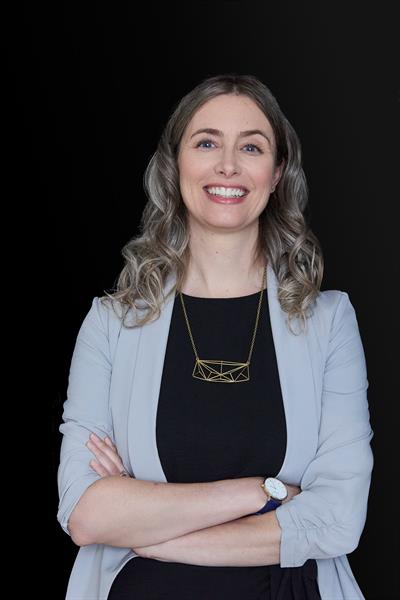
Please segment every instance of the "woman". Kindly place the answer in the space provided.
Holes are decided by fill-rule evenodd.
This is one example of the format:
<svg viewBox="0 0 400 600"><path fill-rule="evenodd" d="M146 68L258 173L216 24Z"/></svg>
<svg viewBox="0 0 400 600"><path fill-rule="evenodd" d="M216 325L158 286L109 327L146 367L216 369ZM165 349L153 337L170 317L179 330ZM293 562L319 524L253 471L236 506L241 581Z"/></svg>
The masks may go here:
<svg viewBox="0 0 400 600"><path fill-rule="evenodd" d="M155 598L338 599L363 598L345 555L356 549L365 521L373 460L370 443L373 434L369 422L366 364L356 317L347 293L334 290L320 292L324 263L319 243L302 216L308 199L298 138L268 88L253 76L221 75L203 81L182 99L168 121L145 177L148 198L139 235L124 247L125 264L115 293L95 299L79 333L72 360L67 400L64 407L59 485L60 495L59 522L80 548L69 582L67 599Z"/></svg>

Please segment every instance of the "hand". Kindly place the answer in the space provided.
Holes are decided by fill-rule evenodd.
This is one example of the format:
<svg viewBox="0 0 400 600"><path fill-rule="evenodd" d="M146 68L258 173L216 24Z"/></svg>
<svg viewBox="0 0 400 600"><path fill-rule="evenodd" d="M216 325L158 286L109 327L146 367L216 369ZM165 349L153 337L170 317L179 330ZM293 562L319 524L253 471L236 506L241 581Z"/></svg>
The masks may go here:
<svg viewBox="0 0 400 600"><path fill-rule="evenodd" d="M115 475L127 474L116 447L107 435L103 440L94 433L90 433L90 438L86 444L89 449L95 456L97 460L91 460L89 464L97 474L103 477Z"/></svg>
<svg viewBox="0 0 400 600"><path fill-rule="evenodd" d="M301 492L301 488L300 487L287 484L285 484L288 491L288 495L287 497L282 503L288 502L290 500L295 496Z"/></svg>
<svg viewBox="0 0 400 600"><path fill-rule="evenodd" d="M142 558L148 558L155 559L155 557L153 553L155 548L158 545L148 545L150 546L145 546L134 548L132 548L133 552L134 552L139 556Z"/></svg>
<svg viewBox="0 0 400 600"><path fill-rule="evenodd" d="M176 544L180 542L179 538L175 538L156 544L152 544L152 545L133 548L132 549L137 555L143 558L146 558L163 562L171 562L168 553L168 549L173 549Z"/></svg>

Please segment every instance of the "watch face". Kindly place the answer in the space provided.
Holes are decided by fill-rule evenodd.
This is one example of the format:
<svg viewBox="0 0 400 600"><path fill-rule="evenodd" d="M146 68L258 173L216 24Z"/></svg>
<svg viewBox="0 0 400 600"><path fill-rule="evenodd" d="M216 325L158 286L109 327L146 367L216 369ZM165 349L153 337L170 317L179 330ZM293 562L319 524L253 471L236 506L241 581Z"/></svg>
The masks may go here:
<svg viewBox="0 0 400 600"><path fill-rule="evenodd" d="M273 499L282 500L286 498L287 494L287 490L284 484L279 480L275 478L270 477L265 480L264 484L267 491Z"/></svg>

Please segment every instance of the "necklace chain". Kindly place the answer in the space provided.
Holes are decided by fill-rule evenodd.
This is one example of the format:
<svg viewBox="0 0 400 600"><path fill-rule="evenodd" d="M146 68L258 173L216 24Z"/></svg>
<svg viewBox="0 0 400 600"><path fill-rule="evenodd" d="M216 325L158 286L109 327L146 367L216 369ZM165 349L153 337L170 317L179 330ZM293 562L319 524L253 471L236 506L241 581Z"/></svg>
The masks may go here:
<svg viewBox="0 0 400 600"><path fill-rule="evenodd" d="M265 285L266 275L266 268L263 275L263 281L260 293L256 317L255 325L251 342L249 354L246 363L239 363L248 366L250 363L251 358L255 341L256 334L258 326L261 309L263 294ZM196 362L201 362L197 350L193 337L187 314L185 305L182 294L183 293L179 292L180 297L183 311L189 335L194 353L196 358Z"/></svg>

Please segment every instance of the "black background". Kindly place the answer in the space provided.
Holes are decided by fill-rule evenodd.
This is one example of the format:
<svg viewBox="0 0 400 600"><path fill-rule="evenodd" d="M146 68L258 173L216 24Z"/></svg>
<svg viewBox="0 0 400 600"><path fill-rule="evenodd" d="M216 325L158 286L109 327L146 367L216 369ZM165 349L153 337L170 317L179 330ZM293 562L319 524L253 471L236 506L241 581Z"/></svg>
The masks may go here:
<svg viewBox="0 0 400 600"><path fill-rule="evenodd" d="M12 272L5 282L7 296L21 301L23 320L10 309L10 321L22 323L18 346L19 384L27 383L28 393L18 395L19 423L34 433L34 445L29 447L30 487L20 519L31 559L38 557L37 580L53 598L63 598L76 548L56 522L57 501L56 474L61 436L58 431L66 390L69 364L78 329L95 296L112 287L123 264L119 249L136 231L145 200L142 184L143 173L174 104L204 77L230 71L258 76L270 87L301 139L310 195L310 222L322 245L325 259L324 289L347 290L357 314L367 360L375 462L367 522L358 548L348 558L366 599L398 598L398 516L393 455L398 451L398 421L395 414L398 391L394 384L398 331L398 259L396 255L398 188L398 92L394 2L377 4L320 2L305 3L227 2L115 4L28 3L3 23L7 65L3 112L5 163L5 206L16 214L3 224L3 233L13 235L5 257ZM31 378L24 374L33 365Z"/></svg>

